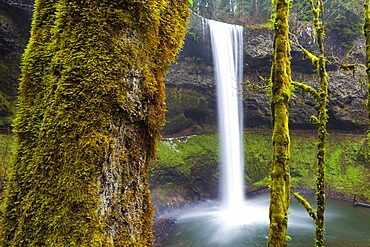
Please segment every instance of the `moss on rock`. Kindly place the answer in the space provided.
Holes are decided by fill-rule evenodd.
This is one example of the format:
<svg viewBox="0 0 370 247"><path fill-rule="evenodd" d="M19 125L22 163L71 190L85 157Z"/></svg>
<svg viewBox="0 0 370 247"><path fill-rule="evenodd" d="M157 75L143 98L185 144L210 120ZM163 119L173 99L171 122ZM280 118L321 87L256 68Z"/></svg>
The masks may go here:
<svg viewBox="0 0 370 247"><path fill-rule="evenodd" d="M191 89L166 88L166 107L167 111L166 116L166 123L163 128L163 134L172 134L184 129L188 128L196 124L204 125L205 124L214 124L216 119L215 112L211 110L205 96L200 93L196 91Z"/></svg>

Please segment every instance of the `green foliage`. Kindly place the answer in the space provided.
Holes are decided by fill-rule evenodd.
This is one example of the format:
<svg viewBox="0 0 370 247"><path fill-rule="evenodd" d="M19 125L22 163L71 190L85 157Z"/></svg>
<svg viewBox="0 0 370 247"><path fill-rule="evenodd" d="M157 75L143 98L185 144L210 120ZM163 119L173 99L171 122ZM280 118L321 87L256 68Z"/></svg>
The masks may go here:
<svg viewBox="0 0 370 247"><path fill-rule="evenodd" d="M195 196L195 191L215 196L217 192L218 169L218 138L216 134L209 134L177 139L164 139L159 146L157 162L153 163L150 170L150 184L153 189L161 187L161 196L165 199L166 189L171 190L177 186L188 188L190 196ZM362 152L362 147L366 136L356 135L330 134L327 140L327 190L341 192L351 198L353 194L370 198L370 189L368 185L370 177L370 169L360 162L358 158ZM272 146L271 137L271 132L258 132L246 131L244 135L244 154L247 188L270 185L269 171L271 167L272 156L270 151ZM316 176L316 156L317 140L315 134L305 134L291 133L291 188L314 189ZM209 183L208 187L204 187L205 183ZM213 194L209 192L213 190Z"/></svg>
<svg viewBox="0 0 370 247"><path fill-rule="evenodd" d="M188 189L191 196L199 196L203 193L211 194L214 197L217 190L218 170L219 157L218 150L218 136L215 134L210 134L208 135L204 135L180 138L178 139L163 139L159 147L157 162L153 163L150 170L150 174L151 186L154 188L165 185L169 183L175 184L180 186L184 186Z"/></svg>
<svg viewBox="0 0 370 247"><path fill-rule="evenodd" d="M326 179L327 190L342 192L348 195L354 194L369 197L370 190L363 185L368 182L370 170L358 162L358 158L360 154L360 149L366 137L362 136L337 134L330 134L327 139L326 152L326 164L327 168ZM316 167L315 153L317 142L314 135L308 134L292 134L291 163L292 187L298 188L311 189L315 187Z"/></svg>
<svg viewBox="0 0 370 247"><path fill-rule="evenodd" d="M191 7L192 10L197 13L206 18L220 20L220 21L237 23L240 24L261 23L267 21L271 13L271 0L234 0L230 1L222 0L193 0L194 3Z"/></svg>
<svg viewBox="0 0 370 247"><path fill-rule="evenodd" d="M202 187L206 185L205 191L210 191L213 197L217 192L217 188L219 161L218 138L218 134L203 135L173 139L164 139L159 146L157 162L153 163L150 170L150 174L151 186L154 188L169 183L173 183L181 186L185 184L185 187L194 186L193 191L199 190L199 186ZM244 158L246 181L249 187L253 187L252 183L256 183L264 179L268 174L271 164L271 132L244 132Z"/></svg>
<svg viewBox="0 0 370 247"><path fill-rule="evenodd" d="M245 171L245 175L247 180L247 184L250 186L253 184L257 186L267 185L265 184L256 184L267 176L270 170L271 166L272 158L271 149L272 145L270 132L244 132L244 150L245 154L244 157Z"/></svg>
<svg viewBox="0 0 370 247"><path fill-rule="evenodd" d="M358 157L358 163L361 165L365 166L366 168L370 168L370 145L368 137L363 143L360 148L359 153L357 159Z"/></svg>

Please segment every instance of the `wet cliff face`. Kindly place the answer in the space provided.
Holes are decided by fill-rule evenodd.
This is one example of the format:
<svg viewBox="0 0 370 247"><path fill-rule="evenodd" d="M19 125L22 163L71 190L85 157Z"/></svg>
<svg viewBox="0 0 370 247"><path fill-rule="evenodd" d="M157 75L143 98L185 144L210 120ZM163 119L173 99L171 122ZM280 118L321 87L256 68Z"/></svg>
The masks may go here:
<svg viewBox="0 0 370 247"><path fill-rule="evenodd" d="M164 128L164 134L172 134L187 128L199 128L216 125L217 121L215 87L212 54L208 31L200 16L192 15L184 46L177 63L172 65L166 77L167 109L166 124ZM328 69L330 75L329 90L330 95L328 128L335 129L366 129L367 123L367 113L365 102L367 94L364 76L360 72L353 75L352 71L341 70L337 62L343 62L350 53L350 62L364 63L364 40L360 32L350 52L338 41L337 34L328 30L326 37L326 44L327 56L329 60ZM19 75L19 62L28 38L31 12L12 6L0 1L0 90L5 96L0 98L0 125L9 124L14 108ZM260 78L269 78L271 62L273 30L265 28L245 28L244 53L244 80L259 85L265 85L266 81ZM266 91L262 91L252 92L245 95L244 105L245 119L244 123L247 128L271 128L269 95ZM316 114L315 104L310 96L297 91L291 101L290 108L290 127L299 129L316 127L309 120L311 115ZM317 79L314 68L309 60L303 59L303 54L292 46L292 72L293 80L306 83L313 86L317 85ZM316 48L310 25L295 28L300 30L297 36L303 46L314 53Z"/></svg>
<svg viewBox="0 0 370 247"><path fill-rule="evenodd" d="M0 126L6 125L10 125L13 117L15 106L15 97L17 94L18 82L20 71L20 58L29 36L31 12L26 10L11 6L0 0Z"/></svg>
<svg viewBox="0 0 370 247"><path fill-rule="evenodd" d="M173 119L182 123L182 129L196 125L207 126L216 124L216 102L215 87L211 48L208 36L208 31L200 17L193 15L183 50L179 57L178 63L172 66L169 73L166 77L167 95L167 124L164 128L165 133L172 133L180 130L169 127L176 124ZM367 125L367 111L366 107L367 89L365 76L360 71L355 73L340 68L340 64L347 58L349 63L364 63L364 40L361 33L349 51L338 41L336 33L329 30L326 36L326 51L329 62L328 71L330 76L329 85L329 97L328 110L329 116L328 129L348 129L365 130ZM273 30L265 28L245 28L244 53L244 82L248 81L253 84L263 86L268 83L261 78L269 79L272 50L272 40ZM262 90L246 93L244 101L244 123L246 128L271 128L270 113L270 105L268 92ZM312 97L297 90L290 103L290 124L291 128L299 129L316 128L314 124L310 124L310 116L316 115L316 107ZM303 82L317 89L318 85L315 68L308 59L303 59L303 55L296 47L292 46L292 77L294 81ZM317 50L310 25L299 27L298 38L302 46L314 53ZM205 104L201 108L196 104L192 103L186 104L185 99L195 102L195 96ZM174 101L172 96L175 91L183 100Z"/></svg>

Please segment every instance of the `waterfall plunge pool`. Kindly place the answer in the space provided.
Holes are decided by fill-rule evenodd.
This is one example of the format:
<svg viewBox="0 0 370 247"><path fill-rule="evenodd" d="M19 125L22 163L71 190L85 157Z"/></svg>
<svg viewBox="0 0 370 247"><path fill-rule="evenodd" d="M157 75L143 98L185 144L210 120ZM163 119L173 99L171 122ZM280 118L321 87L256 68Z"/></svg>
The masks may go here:
<svg viewBox="0 0 370 247"><path fill-rule="evenodd" d="M240 144L242 120L240 113L241 100L238 95L239 81L242 81L243 48L242 41L243 28L237 26L210 20L204 20L209 25L212 44L212 52L214 61L218 100L218 113L220 133L222 169L221 200L207 203L182 213L177 219L176 225L164 247L179 247L183 246L202 247L243 247L248 246L252 247L267 246L269 194L258 195L244 200L243 167L243 159ZM370 209L355 208L348 202L328 200L326 209L326 247L337 247L370 246ZM303 207L292 198L289 220L288 235L291 239L287 245L297 247L314 246L315 228L314 224ZM315 200L313 196L308 197L312 206Z"/></svg>
<svg viewBox="0 0 370 247"><path fill-rule="evenodd" d="M235 214L231 216L225 216L216 201L208 202L186 211L181 214L177 219L176 225L169 238L163 247L178 247L182 246L203 247L263 247L267 246L269 194L265 193L248 198L244 206L241 211L235 210ZM326 220L326 236L325 247L359 247L370 246L370 208L353 207L351 202L328 199L327 201L325 214ZM314 246L315 228L314 224L303 207L292 196L289 217L288 235L292 239L288 242L288 246L301 247L307 247ZM314 207L315 203L315 196L308 195L304 195Z"/></svg>

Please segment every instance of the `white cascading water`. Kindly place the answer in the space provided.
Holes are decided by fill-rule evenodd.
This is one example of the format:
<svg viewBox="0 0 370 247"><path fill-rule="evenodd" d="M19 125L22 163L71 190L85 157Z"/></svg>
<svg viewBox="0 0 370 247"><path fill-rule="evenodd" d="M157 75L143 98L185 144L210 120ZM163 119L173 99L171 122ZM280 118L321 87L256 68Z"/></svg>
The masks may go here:
<svg viewBox="0 0 370 247"><path fill-rule="evenodd" d="M209 29L211 40L217 89L221 160L221 176L220 180L221 203L213 202L207 202L186 212L179 217L177 224L185 226L177 234L179 238L175 243L167 246L183 246L187 245L196 246L253 246L254 237L265 239L266 234L259 235L257 229L265 229L268 222L268 201L252 199L245 200L244 171L242 144L242 103L239 89L242 78L243 30L241 26L232 25L211 20L203 19L202 26ZM186 236L182 239L181 235Z"/></svg>
<svg viewBox="0 0 370 247"><path fill-rule="evenodd" d="M177 225L171 240L166 246L172 247L185 246L211 246L216 247L263 246L267 245L268 225L268 212L269 198L267 194L262 194L245 200L244 195L243 163L241 137L242 116L239 111L241 102L238 89L242 76L242 27L214 21L203 19L202 24L203 28L209 28L211 37L217 87L221 154L221 189L222 193L220 206L217 202L210 201L191 209L178 217ZM294 210L289 217L289 234L292 238L291 246L300 246L314 238L314 224L304 209L293 199L292 204ZM359 219L354 226L359 226L358 230L353 231L354 239L363 241L366 234L363 230L368 228L362 226ZM338 220L347 217L345 213L333 213L329 215L334 228L338 227ZM344 241L349 239L347 235L348 227L343 230ZM343 221L343 225L348 225L348 221ZM356 232L362 232L361 235L356 236ZM336 205L333 209L340 209ZM366 218L363 214L360 218ZM366 219L363 224L367 225ZM337 241L336 246L341 242Z"/></svg>
<svg viewBox="0 0 370 247"><path fill-rule="evenodd" d="M244 206L244 172L242 142L242 117L240 89L240 83L242 79L243 43L243 27L210 20L208 22L210 30L217 91L219 128L220 138L221 162L221 195L222 207L227 211L234 212Z"/></svg>

